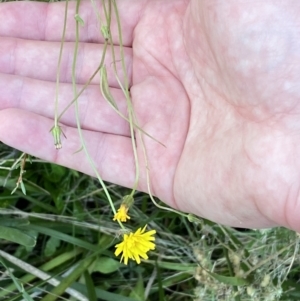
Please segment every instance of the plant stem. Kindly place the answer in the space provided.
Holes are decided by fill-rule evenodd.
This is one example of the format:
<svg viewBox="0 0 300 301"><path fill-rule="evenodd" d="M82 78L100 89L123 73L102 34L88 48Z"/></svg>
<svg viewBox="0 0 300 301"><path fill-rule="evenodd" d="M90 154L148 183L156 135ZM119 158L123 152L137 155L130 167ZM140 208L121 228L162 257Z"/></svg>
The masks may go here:
<svg viewBox="0 0 300 301"><path fill-rule="evenodd" d="M79 114L78 101L78 97L76 83L76 66L78 50L79 38L79 24L77 20L76 22L76 37L74 53L74 57L72 67L72 80L73 92L75 100L75 108L76 120L78 132L82 146L82 147L89 162L97 178L102 186L114 214L116 214L116 210L114 206L113 202L107 189L105 184L100 176L99 172L98 172L94 162L91 157L87 149L83 135L80 122ZM76 10L76 14L79 14L79 8L80 0L77 0ZM104 55L102 55L102 59L99 65L103 65L104 59ZM124 229L124 228L123 224L119 221L119 223L120 227ZM106 46L105 49L106 51Z"/></svg>
<svg viewBox="0 0 300 301"><path fill-rule="evenodd" d="M69 1L67 0L66 0L65 5L64 23L63 27L63 31L61 41L59 56L57 71L56 81L56 85L55 104L55 109L54 126L58 126L58 97L59 91L60 75L61 61L62 59L63 47L65 39L66 25L67 22L68 6Z"/></svg>
<svg viewBox="0 0 300 301"><path fill-rule="evenodd" d="M133 196L138 186L139 176L139 170L140 172L137 152L137 148L134 130L134 124L138 124L133 119L133 109L130 95L129 90L129 83L125 63L125 59L123 46L122 31L121 26L120 19L117 6L115 0L109 0L109 4L112 1L117 21L119 39L119 43L121 58L122 68L124 79L124 87L118 78L115 61L115 55L113 49L113 42L110 34L110 43L112 48L112 52L114 67L114 71L118 82L126 98L127 104L128 116L130 128L130 132L131 138L134 157L136 170L136 173L134 185L132 191L130 195Z"/></svg>

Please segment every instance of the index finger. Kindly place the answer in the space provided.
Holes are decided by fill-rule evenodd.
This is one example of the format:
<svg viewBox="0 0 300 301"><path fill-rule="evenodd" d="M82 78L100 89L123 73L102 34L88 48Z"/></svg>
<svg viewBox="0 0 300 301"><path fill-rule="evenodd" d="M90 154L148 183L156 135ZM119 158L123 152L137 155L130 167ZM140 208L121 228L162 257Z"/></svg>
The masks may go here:
<svg viewBox="0 0 300 301"><path fill-rule="evenodd" d="M0 36L5 37L12 37L26 39L52 41L60 41L62 36L62 31L64 22L65 2L47 3L40 3L28 1L18 2L1 3L0 8L0 20L5 20L0 23ZM123 46L131 46L133 38L133 31L139 19L139 17L147 1L145 0L134 0L126 1L122 0L117 2L120 20L122 27ZM80 2L79 12L80 18L85 22L85 26L81 28L80 41L85 42L100 43L105 41L100 32L100 25L91 1L84 0ZM76 6L76 1L70 1L68 5L68 11L66 33L65 41L75 41L75 26L76 22L74 18ZM114 13L112 13L111 28L111 33L114 43L118 45L118 31L116 19ZM102 1L94 1L96 7L102 21L105 21L102 4Z"/></svg>

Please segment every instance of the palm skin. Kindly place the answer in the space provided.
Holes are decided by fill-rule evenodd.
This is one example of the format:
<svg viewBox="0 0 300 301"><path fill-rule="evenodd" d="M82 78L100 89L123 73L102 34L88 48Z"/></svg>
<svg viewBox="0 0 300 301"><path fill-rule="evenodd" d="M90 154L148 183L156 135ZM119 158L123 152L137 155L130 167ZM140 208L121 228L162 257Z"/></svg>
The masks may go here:
<svg viewBox="0 0 300 301"><path fill-rule="evenodd" d="M165 147L145 136L152 192L171 206L230 226L255 228L279 225L300 230L299 217L299 124L298 120L300 93L299 83L300 71L300 3L296 0L279 1L273 0L252 2L240 0L221 1L213 0L171 0L151 1L131 0L129 8L127 1L118 0L120 11L133 104L140 126L148 133L163 143ZM48 133L53 124L55 80L63 13L63 4L14 3L0 5L0 18L7 20L0 25L0 95L1 116L0 139L5 143L41 158L92 174L83 152L72 155L80 146L73 113L69 111L61 119L66 137L61 150L55 150L52 137ZM80 100L81 120L89 150L105 180L129 187L134 183L135 170L128 125L113 112L101 97L96 77ZM78 57L78 84L84 84L96 68L102 43L90 6L82 2L80 16L87 21L81 35L84 49ZM74 24L70 21L62 66L60 108L64 107L72 98L69 57L74 39ZM143 150L138 138L138 153L141 167L140 190L147 191ZM122 111L126 112L125 103L111 74L109 83Z"/></svg>

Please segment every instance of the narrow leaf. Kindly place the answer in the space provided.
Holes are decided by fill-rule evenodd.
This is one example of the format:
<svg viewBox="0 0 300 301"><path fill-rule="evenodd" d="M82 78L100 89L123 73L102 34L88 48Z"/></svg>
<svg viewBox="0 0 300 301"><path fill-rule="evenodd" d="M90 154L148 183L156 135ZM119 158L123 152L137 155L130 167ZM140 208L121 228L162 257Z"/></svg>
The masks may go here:
<svg viewBox="0 0 300 301"><path fill-rule="evenodd" d="M102 257L98 258L93 268L94 273L95 271L99 272L103 274L108 274L114 272L119 269L119 268L121 265L119 262L111 258L102 256L104 257Z"/></svg>
<svg viewBox="0 0 300 301"><path fill-rule="evenodd" d="M3 239L13 242L17 243L26 247L31 247L35 246L36 242L36 240L32 237L21 231L17 229L3 226L0 226L0 238Z"/></svg>
<svg viewBox="0 0 300 301"><path fill-rule="evenodd" d="M129 296L130 297L138 301L145 301L145 291L143 279L141 275L141 273L139 273L139 275L138 280L136 285L131 292Z"/></svg>
<svg viewBox="0 0 300 301"><path fill-rule="evenodd" d="M237 277L225 276L221 275L211 272L207 271L210 276L222 283L229 285L235 286L239 286L248 285L249 283L250 282L246 279L241 278Z"/></svg>
<svg viewBox="0 0 300 301"><path fill-rule="evenodd" d="M85 284L87 289L87 293L89 301L97 301L97 295L96 293L94 284L91 276L89 272L86 270L83 275L84 276Z"/></svg>
<svg viewBox="0 0 300 301"><path fill-rule="evenodd" d="M26 189L24 184L22 180L20 183L21 189L24 195L26 195Z"/></svg>
<svg viewBox="0 0 300 301"><path fill-rule="evenodd" d="M118 109L116 102L110 92L110 89L108 84L107 73L105 65L104 64L100 70L100 89L102 94L106 101L108 101L117 111Z"/></svg>

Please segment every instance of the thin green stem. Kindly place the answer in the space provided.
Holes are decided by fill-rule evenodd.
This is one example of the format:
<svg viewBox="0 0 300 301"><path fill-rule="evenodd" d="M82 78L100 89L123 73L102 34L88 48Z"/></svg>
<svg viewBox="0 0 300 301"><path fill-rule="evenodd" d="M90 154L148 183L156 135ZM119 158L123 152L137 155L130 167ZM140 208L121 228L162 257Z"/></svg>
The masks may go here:
<svg viewBox="0 0 300 301"><path fill-rule="evenodd" d="M111 20L111 2L110 0L108 1L109 5L108 12L107 11L105 3L105 0L102 0L103 11L104 11L105 16L107 24L107 26L110 30Z"/></svg>
<svg viewBox="0 0 300 301"><path fill-rule="evenodd" d="M107 49L107 42L105 42L102 55L101 61L98 67L95 71L90 78L82 88L76 95L72 101L68 104L60 114L58 117L58 120L60 120L60 119L66 111L70 108L72 104L74 104L84 91L91 82L93 79L99 72L104 63L105 56Z"/></svg>
<svg viewBox="0 0 300 301"><path fill-rule="evenodd" d="M122 31L121 26L120 19L117 6L115 0L108 0L110 4L112 1L114 10L116 16L118 29L119 40L119 44L121 57L122 68L124 80L124 87L121 83L117 74L116 66L115 61L116 63L113 47L113 42L110 34L110 41L112 52L113 61L114 67L114 71L118 82L126 98L127 104L128 116L130 128L130 132L131 138L134 157L136 170L135 182L131 194L132 197L138 187L139 175L140 173L138 157L134 129L134 124L138 125L135 119L134 123L133 116L133 109L130 95L129 90L129 83L125 63L125 59L123 46Z"/></svg>
<svg viewBox="0 0 300 301"><path fill-rule="evenodd" d="M123 40L122 35L122 31L121 26L120 19L117 6L115 0L109 0L113 2L113 5L117 21L118 30L119 38L119 44L120 49L122 66L124 77L125 86L126 92L126 94L129 98L129 83L126 70L124 55Z"/></svg>
<svg viewBox="0 0 300 301"><path fill-rule="evenodd" d="M116 211L112 200L104 182L103 181L98 172L94 162L91 157L87 149L83 135L81 127L79 115L78 100L77 90L76 83L76 67L78 50L79 38L79 24L77 20L76 25L76 37L74 53L74 57L72 67L72 82L74 97L76 99L74 104L75 104L76 121L79 135L82 146L82 147L89 162L97 178L102 186L106 196L107 196L109 202L111 207L114 214L116 214ZM76 10L76 14L79 14L79 8L80 0L77 0ZM123 224L119 221L118 221L121 228L125 229L124 228ZM100 65L103 64L104 60L104 56L102 54L102 59Z"/></svg>
<svg viewBox="0 0 300 301"><path fill-rule="evenodd" d="M58 125L58 119L59 121L58 114L58 97L59 91L60 75L61 61L62 59L63 47L65 39L66 28L68 9L68 0L66 0L65 5L64 23L63 27L63 31L61 41L59 56L57 71L56 82L55 104L55 108L54 125L56 128Z"/></svg>
<svg viewBox="0 0 300 301"><path fill-rule="evenodd" d="M101 29L102 23L101 18L97 10L97 8L95 4L94 0L91 0L92 5L95 13L99 22L99 25Z"/></svg>
<svg viewBox="0 0 300 301"><path fill-rule="evenodd" d="M130 128L130 130L132 141L134 156L136 164L136 177L135 186L134 186L131 194L133 195L138 184L139 174L139 167L136 142L133 129L133 125L136 124L138 125L132 105L131 99L129 93L129 84L126 69L124 57L124 53L122 35L122 31L117 6L115 0L111 0L113 3L113 5L116 16L118 26L119 40L122 65L124 77L124 82L125 89L117 77L119 83L122 90L126 97L128 109ZM148 158L144 142L141 131L139 129L140 138L146 164L146 171L148 192L151 200L158 208L172 212L174 212L184 217L188 217L188 214L183 213L174 209L159 205L155 200L152 194L150 184L150 180L148 162ZM117 74L115 63L115 58L113 53L114 70Z"/></svg>
<svg viewBox="0 0 300 301"><path fill-rule="evenodd" d="M146 177L148 192L150 198L154 205L159 208L163 210L164 210L179 214L180 215L187 218L189 217L189 214L184 213L171 208L166 207L158 204L155 200L152 194L150 183L149 167L148 162L148 158L146 149L142 134L143 133L139 132L142 148L144 155L146 167Z"/></svg>

